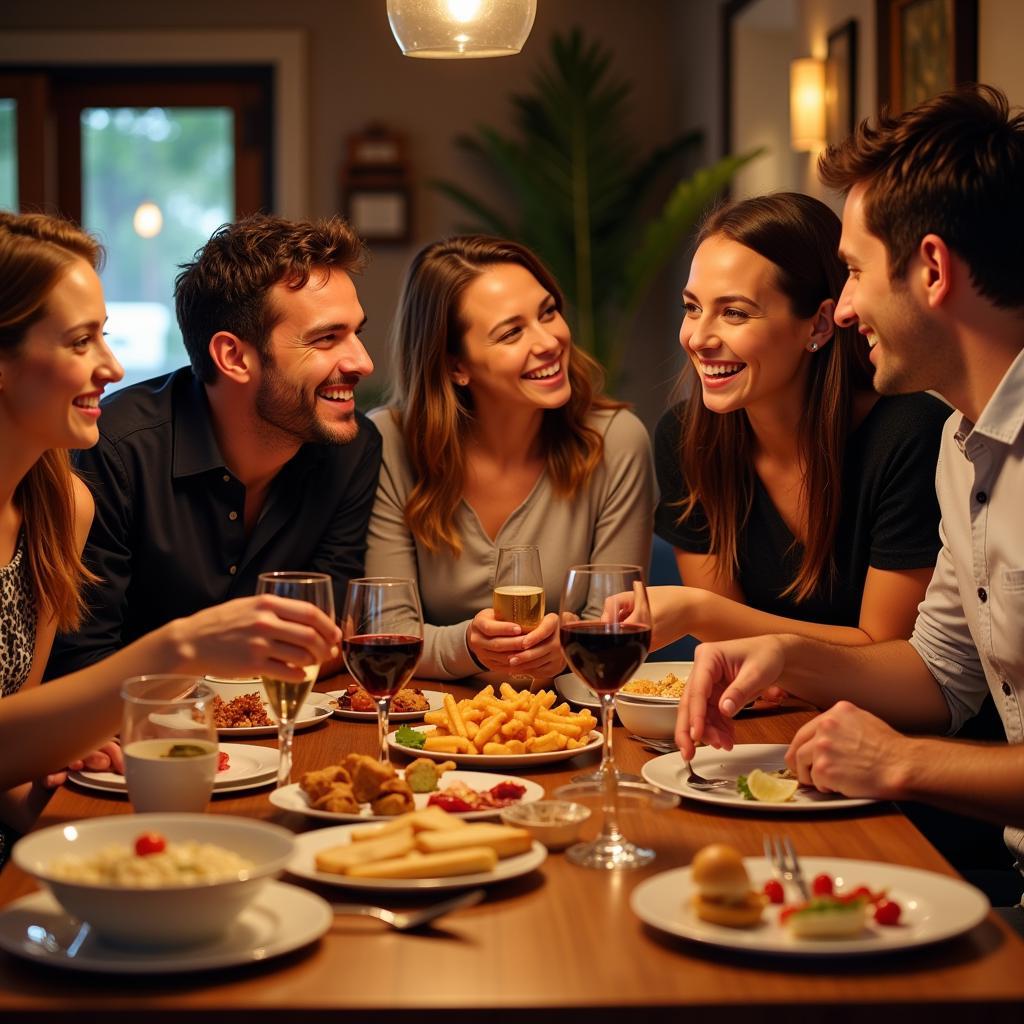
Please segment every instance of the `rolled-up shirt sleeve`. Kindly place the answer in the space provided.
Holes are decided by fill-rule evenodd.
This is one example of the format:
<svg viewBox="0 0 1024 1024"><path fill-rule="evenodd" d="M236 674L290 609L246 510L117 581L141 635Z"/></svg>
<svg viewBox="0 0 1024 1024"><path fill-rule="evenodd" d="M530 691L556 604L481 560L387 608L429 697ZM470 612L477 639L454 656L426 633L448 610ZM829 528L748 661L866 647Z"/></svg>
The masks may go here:
<svg viewBox="0 0 1024 1024"><path fill-rule="evenodd" d="M953 560L947 543L944 529L940 523L941 548L935 570L924 600L920 606L910 643L924 661L939 685L950 711L949 735L956 733L968 719L977 714L989 690L982 663L968 625L961 598Z"/></svg>

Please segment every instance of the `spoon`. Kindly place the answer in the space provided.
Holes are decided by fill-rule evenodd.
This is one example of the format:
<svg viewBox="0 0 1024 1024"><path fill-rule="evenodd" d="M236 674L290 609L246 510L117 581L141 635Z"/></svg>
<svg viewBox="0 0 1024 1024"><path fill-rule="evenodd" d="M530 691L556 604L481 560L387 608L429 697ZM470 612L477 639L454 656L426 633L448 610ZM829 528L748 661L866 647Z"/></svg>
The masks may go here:
<svg viewBox="0 0 1024 1024"><path fill-rule="evenodd" d="M407 931L414 930L454 910L475 905L481 902L485 896L484 889L476 889L450 900L435 904L417 911L397 912L376 906L357 904L331 904L335 913L341 915L352 915L372 917L380 920L399 931Z"/></svg>

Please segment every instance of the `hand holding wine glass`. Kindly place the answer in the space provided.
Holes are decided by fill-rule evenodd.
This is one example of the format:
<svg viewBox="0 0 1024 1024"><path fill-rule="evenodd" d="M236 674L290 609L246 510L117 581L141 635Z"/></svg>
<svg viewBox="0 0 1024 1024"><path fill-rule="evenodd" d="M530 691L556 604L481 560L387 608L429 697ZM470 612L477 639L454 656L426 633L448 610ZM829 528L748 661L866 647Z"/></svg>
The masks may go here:
<svg viewBox="0 0 1024 1024"><path fill-rule="evenodd" d="M613 705L614 695L644 661L650 646L651 618L640 566L594 564L573 566L568 571L560 603L560 639L569 667L600 696L604 740L601 770L604 800L604 819L600 833L591 843L581 843L567 851L568 858L579 865L609 869L642 866L655 857L653 851L638 847L623 836L618 825L617 783L612 744Z"/></svg>
<svg viewBox="0 0 1024 1024"><path fill-rule="evenodd" d="M389 762L387 739L391 700L412 677L422 654L423 640L423 624L416 582L410 579L380 577L349 580L342 620L342 648L346 664L351 674L377 703L381 762Z"/></svg>
<svg viewBox="0 0 1024 1024"><path fill-rule="evenodd" d="M278 724L280 758L277 786L289 785L291 776L292 748L295 720L315 682L319 671L319 664L303 666L304 679L297 682L263 675L262 679L272 712ZM271 594L311 603L333 620L334 616L333 583L329 575L318 573L284 572L269 572L260 574L257 585L257 594Z"/></svg>

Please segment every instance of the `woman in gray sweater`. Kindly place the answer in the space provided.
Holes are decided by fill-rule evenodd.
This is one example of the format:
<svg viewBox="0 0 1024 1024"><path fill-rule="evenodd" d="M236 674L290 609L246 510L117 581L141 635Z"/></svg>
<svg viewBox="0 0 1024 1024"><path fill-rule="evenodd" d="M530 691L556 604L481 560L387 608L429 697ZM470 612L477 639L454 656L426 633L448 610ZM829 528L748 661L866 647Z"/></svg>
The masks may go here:
<svg viewBox="0 0 1024 1024"><path fill-rule="evenodd" d="M572 346L559 286L534 254L516 242L470 235L432 244L416 255L406 278L393 337L392 404L370 414L383 436L383 465L368 537L367 574L418 578L425 623L424 654L417 675L448 680L490 671L551 678L564 668L556 627L560 589L568 566L592 561L647 565L652 531L653 472L647 431L633 414L599 392L600 369L588 355ZM494 570L501 546L536 544L540 550L548 614L526 635L515 623L496 620L491 607Z"/></svg>

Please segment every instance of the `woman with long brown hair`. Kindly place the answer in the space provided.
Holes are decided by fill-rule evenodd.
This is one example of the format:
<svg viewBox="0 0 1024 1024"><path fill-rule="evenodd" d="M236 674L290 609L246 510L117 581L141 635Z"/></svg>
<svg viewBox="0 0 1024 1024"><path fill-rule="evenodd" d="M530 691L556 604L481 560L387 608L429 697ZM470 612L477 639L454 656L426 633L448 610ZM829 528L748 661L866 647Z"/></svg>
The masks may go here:
<svg viewBox="0 0 1024 1024"><path fill-rule="evenodd" d="M673 545L684 588L654 588L657 646L688 633L706 641L776 632L796 633L837 643L858 644L909 636L940 548L934 478L940 432L949 409L925 393L881 398L871 389L870 332L836 327L832 317L847 274L839 255L840 221L823 203L801 194L783 193L749 199L715 210L701 229L685 292L680 341L688 360L689 397L661 418L654 445L661 495L656 515L656 533Z"/></svg>
<svg viewBox="0 0 1024 1024"><path fill-rule="evenodd" d="M496 620L491 608L493 575L500 546L539 545L548 609L556 608L566 569L576 563L611 562L647 565L650 550L653 477L647 431L622 405L599 394L600 369L588 355L573 347L558 285L538 258L519 243L485 236L463 236L432 244L415 256L404 284L393 335L393 387L390 406L371 414L383 437L383 466L368 538L367 574L417 577L427 627L420 676L455 679L488 670L517 670L541 679L556 675L563 666L553 611L525 636L515 623Z"/></svg>
<svg viewBox="0 0 1024 1024"><path fill-rule="evenodd" d="M97 271L101 251L95 240L71 223L46 216L0 213L0 695L0 807L0 822L23 829L46 797L39 784L17 785L56 771L114 733L120 716L120 681L131 675L162 672L283 673L282 678L302 679L302 664L327 660L339 636L335 625L309 604L253 597L231 602L167 624L95 665L43 687L38 686L56 630L73 628L85 613L81 587L90 577L80 558L95 506L88 488L70 469L68 449L89 447L98 441L99 401L105 387L123 375L104 338L105 302ZM108 747L98 768L117 753Z"/></svg>

